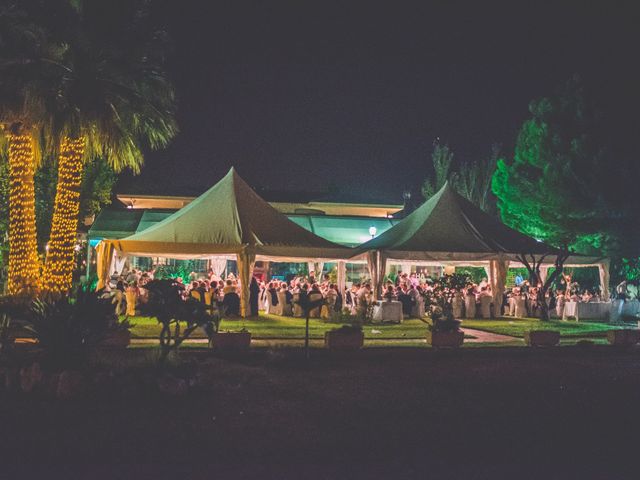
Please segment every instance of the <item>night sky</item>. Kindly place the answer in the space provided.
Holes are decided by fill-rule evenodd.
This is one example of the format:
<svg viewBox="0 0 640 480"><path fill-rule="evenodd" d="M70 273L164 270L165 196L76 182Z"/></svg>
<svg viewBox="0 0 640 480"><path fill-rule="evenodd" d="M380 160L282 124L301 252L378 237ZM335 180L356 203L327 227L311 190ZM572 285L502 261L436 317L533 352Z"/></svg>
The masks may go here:
<svg viewBox="0 0 640 480"><path fill-rule="evenodd" d="M490 8L486 2L446 4L388 2L380 4L353 2L218 2L156 0L153 18L169 32L175 44L170 67L179 100L178 122L182 131L167 150L148 153L142 176L123 175L117 188L118 192L173 193L199 193L211 185L233 165L252 186L271 191L330 191L335 198L401 202L403 189L417 190L430 167L429 156L436 136L454 150L457 161L473 161L489 154L492 142L501 142L509 155L531 98L550 93L573 74L580 73L600 107L614 146L621 155L633 155L638 135L640 72L640 10L603 1L589 7L569 2L515 2Z"/></svg>

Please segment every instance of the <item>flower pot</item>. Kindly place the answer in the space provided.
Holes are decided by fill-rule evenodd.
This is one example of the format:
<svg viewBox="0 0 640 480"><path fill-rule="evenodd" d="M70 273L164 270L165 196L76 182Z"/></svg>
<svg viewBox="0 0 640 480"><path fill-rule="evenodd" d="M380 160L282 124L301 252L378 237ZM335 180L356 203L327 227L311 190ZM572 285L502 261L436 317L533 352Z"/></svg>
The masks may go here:
<svg viewBox="0 0 640 480"><path fill-rule="evenodd" d="M106 335L102 341L100 342L100 346L104 347L113 348L125 348L130 345L131 333L129 330L122 330L120 331L112 332Z"/></svg>
<svg viewBox="0 0 640 480"><path fill-rule="evenodd" d="M427 344L437 348L443 347L456 348L461 346L464 341L464 333L461 331L437 331L427 330L426 339Z"/></svg>
<svg viewBox="0 0 640 480"><path fill-rule="evenodd" d="M213 347L216 351L225 352L239 352L246 351L250 348L251 342L251 332L218 332L214 334L212 339Z"/></svg>
<svg viewBox="0 0 640 480"><path fill-rule="evenodd" d="M353 331L349 330L345 331L341 329L337 329L325 332L325 347L334 350L357 350L363 347L364 341L364 333L361 331Z"/></svg>
<svg viewBox="0 0 640 480"><path fill-rule="evenodd" d="M640 340L640 330L622 329L612 330L607 331L607 339L609 344L619 346L629 346L637 344Z"/></svg>
<svg viewBox="0 0 640 480"><path fill-rule="evenodd" d="M531 346L557 346L560 340L560 334L558 331L544 330L533 330L531 331L526 331L524 334L524 338L526 345Z"/></svg>

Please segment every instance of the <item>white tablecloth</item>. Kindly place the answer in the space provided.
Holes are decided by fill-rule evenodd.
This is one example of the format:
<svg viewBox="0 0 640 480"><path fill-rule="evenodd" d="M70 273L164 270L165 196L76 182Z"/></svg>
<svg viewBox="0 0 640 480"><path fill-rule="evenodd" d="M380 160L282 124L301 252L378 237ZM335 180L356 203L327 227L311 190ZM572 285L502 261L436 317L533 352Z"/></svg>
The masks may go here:
<svg viewBox="0 0 640 480"><path fill-rule="evenodd" d="M573 317L578 321L581 319L596 319L607 320L609 316L610 304L609 302L583 302L567 301L564 306L563 319L564 320L568 317Z"/></svg>
<svg viewBox="0 0 640 480"><path fill-rule="evenodd" d="M617 299L610 303L610 321L615 323L621 321L622 317L635 316L640 316L640 301L636 300L637 299L627 301L619 299Z"/></svg>
<svg viewBox="0 0 640 480"><path fill-rule="evenodd" d="M373 322L394 322L401 323L403 319L402 307L402 303L398 301L381 301L383 302L378 302L374 305L373 318Z"/></svg>

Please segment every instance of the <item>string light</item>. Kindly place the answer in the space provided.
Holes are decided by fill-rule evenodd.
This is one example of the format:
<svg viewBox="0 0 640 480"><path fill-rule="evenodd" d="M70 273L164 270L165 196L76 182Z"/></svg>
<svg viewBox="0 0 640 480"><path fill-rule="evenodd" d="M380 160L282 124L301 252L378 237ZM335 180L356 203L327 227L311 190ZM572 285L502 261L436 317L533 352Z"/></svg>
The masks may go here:
<svg viewBox="0 0 640 480"><path fill-rule="evenodd" d="M33 146L30 135L18 134L11 134L7 136L9 141L8 152L10 189L9 198L9 246L8 293L14 295L30 289L37 290L39 286L40 267L37 249L36 232L34 175L35 171Z"/></svg>
<svg viewBox="0 0 640 480"><path fill-rule="evenodd" d="M85 138L77 138L73 139L66 137L61 140L58 167L58 181L55 199L53 216L44 272L44 290L51 294L59 294L67 292L71 288L75 254L75 247L77 243L77 231L80 202L80 189L82 177L85 142Z"/></svg>

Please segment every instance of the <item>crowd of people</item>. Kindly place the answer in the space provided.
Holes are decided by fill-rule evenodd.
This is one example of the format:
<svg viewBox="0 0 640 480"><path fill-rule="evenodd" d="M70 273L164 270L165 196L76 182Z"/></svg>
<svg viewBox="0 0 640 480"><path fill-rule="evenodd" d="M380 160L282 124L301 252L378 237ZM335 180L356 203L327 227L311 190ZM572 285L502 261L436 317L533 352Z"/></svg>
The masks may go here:
<svg viewBox="0 0 640 480"><path fill-rule="evenodd" d="M505 316L522 317L530 317L537 318L540 314L539 285L534 287L530 285L529 281L516 277L516 285L505 293L503 300L503 313ZM545 300L548 311L554 314L557 318L562 318L566 302L602 302L599 290L582 289L578 283L572 280L571 275L562 275L560 282L563 288L554 289L549 287L545 294Z"/></svg>
<svg viewBox="0 0 640 480"><path fill-rule="evenodd" d="M317 306L310 310L310 316L330 320L345 314L364 317L371 314L370 308L373 304L373 290L369 282L353 283L342 291L327 273L318 279L312 274L304 276L295 276L288 281L278 280L262 281L253 276L250 285L249 315L256 316L260 310L270 314L299 317L305 316L304 305L308 302L317 302ZM516 317L537 317L540 313L538 286L532 288L528 281L516 278L517 285L505 291L501 307L494 304L491 287L485 277L479 283L467 282L465 286L447 292L455 319L494 318L501 314ZM192 272L186 281L179 277L174 280L183 286L183 297L195 299L204 303L207 309L220 308L227 317L240 316L240 281L230 272L225 278L217 277L211 269L206 275ZM415 273L398 273L387 277L383 285L380 302L400 302L403 316L421 318L425 313L425 297L438 287L438 281ZM105 293L112 298L117 315L133 316L143 308L149 297L145 285L154 278L155 270L144 271L126 268L112 275ZM598 293L582 289L566 275L562 281L566 289L548 290L545 297L548 309L561 318L566 301L592 302L601 300Z"/></svg>
<svg viewBox="0 0 640 480"><path fill-rule="evenodd" d="M224 279L216 277L211 270L207 276L191 273L187 283L180 277L174 278L178 284L183 285L182 292L183 299L193 298L204 303L207 309L212 310L220 307L230 316L240 316L240 299L237 280L232 272ZM134 316L138 312L143 309L148 300L148 292L144 285L155 278L155 270L145 271L133 269L129 270L125 268L122 272L114 272L105 289L105 294L111 297L115 307L116 315Z"/></svg>

